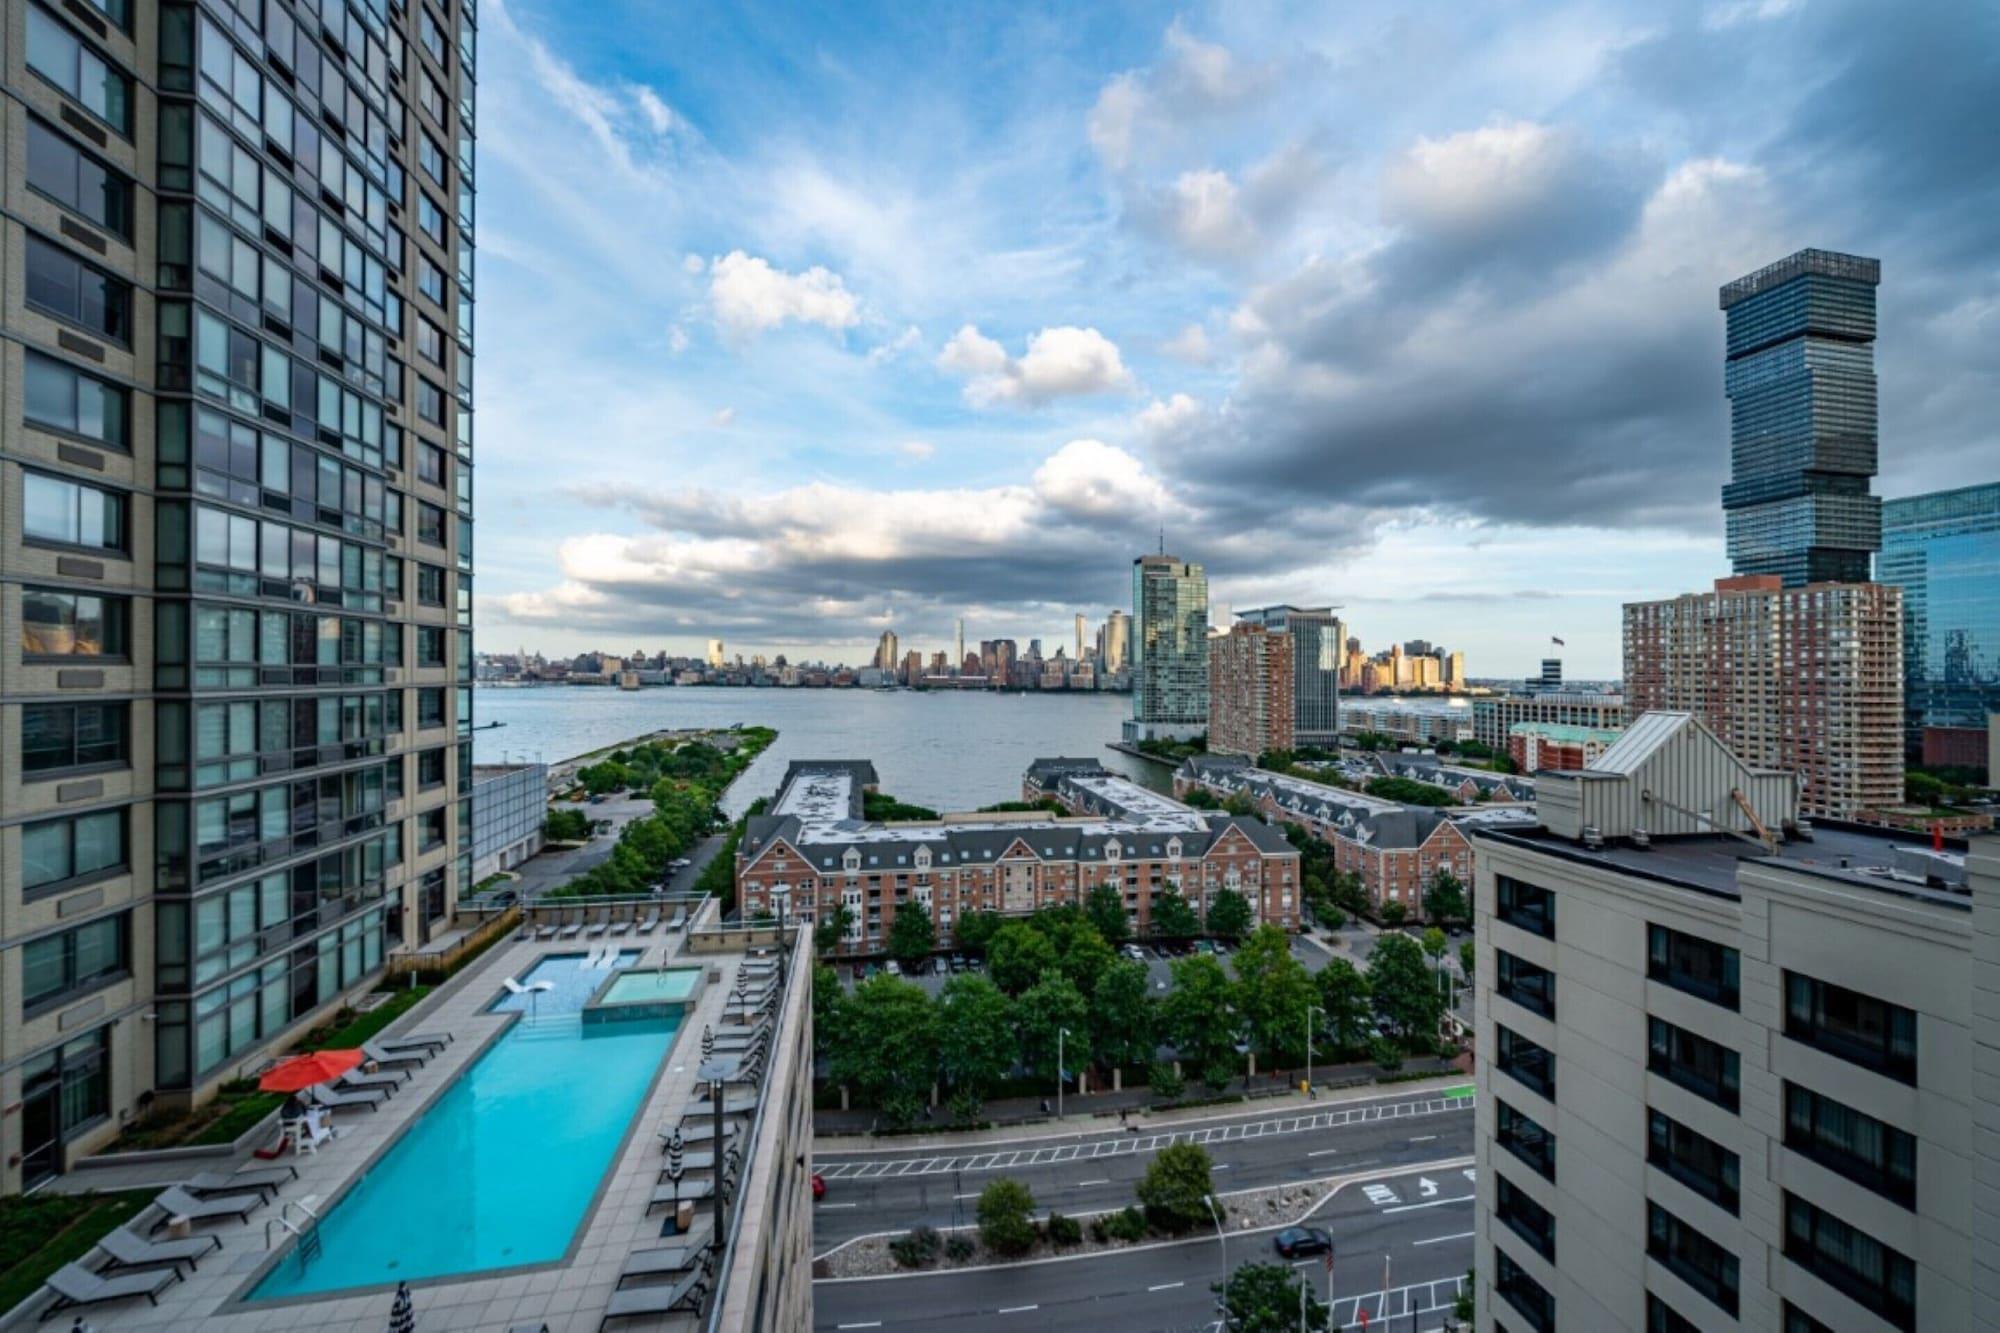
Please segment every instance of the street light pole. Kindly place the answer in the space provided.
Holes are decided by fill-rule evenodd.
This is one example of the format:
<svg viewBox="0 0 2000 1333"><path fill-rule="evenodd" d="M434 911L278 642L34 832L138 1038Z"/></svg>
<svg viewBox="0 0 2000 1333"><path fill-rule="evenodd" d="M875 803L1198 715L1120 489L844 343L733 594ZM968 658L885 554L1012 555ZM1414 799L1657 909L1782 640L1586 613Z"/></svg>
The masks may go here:
<svg viewBox="0 0 2000 1333"><path fill-rule="evenodd" d="M1067 1029L1058 1029L1057 1114L1059 1121L1063 1114L1064 1076L1064 1040L1067 1035Z"/></svg>
<svg viewBox="0 0 2000 1333"><path fill-rule="evenodd" d="M1308 1003L1306 1010L1306 1082L1308 1094L1312 1093L1313 1029L1313 1015L1317 1013L1324 1014L1324 1010L1319 1006Z"/></svg>
<svg viewBox="0 0 2000 1333"><path fill-rule="evenodd" d="M1218 1294L1218 1306L1226 1309L1226 1290L1228 1278L1228 1271L1226 1247L1226 1236L1213 1194L1204 1194L1204 1201L1210 1212L1217 1230L1220 1250L1220 1263L1222 1284Z"/></svg>

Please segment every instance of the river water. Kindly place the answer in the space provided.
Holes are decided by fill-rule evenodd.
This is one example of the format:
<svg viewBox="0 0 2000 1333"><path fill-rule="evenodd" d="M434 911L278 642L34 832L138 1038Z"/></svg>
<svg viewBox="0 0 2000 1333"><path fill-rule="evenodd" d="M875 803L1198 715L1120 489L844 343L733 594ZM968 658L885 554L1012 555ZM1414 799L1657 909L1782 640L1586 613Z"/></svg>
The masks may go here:
<svg viewBox="0 0 2000 1333"><path fill-rule="evenodd" d="M1171 787L1169 768L1108 749L1129 713L1130 697L1116 694L1014 694L814 689L675 687L622 691L608 688L555 686L480 689L475 695L475 758L480 764L529 759L552 763L661 729L759 724L776 728L779 738L732 789L724 805L732 815L758 796L771 794L791 759L868 759L876 766L882 790L906 801L946 811L962 811L1019 796L1022 775L1032 759L1057 755L1091 757L1158 790Z"/></svg>

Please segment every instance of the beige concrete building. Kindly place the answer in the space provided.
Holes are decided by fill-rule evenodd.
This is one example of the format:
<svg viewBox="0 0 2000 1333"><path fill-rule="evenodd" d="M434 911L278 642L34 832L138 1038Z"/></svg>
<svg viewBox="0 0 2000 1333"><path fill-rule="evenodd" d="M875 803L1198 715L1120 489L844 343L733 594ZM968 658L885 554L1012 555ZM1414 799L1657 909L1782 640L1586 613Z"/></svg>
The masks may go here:
<svg viewBox="0 0 2000 1333"><path fill-rule="evenodd" d="M1802 808L1810 815L1856 818L1903 802L1903 692L1901 588L1873 583L1816 584L1786 588L1776 574L1717 579L1714 591L1624 607L1624 686L1631 716L1662 708L1694 712L1732 749L1749 760L1799 774Z"/></svg>
<svg viewBox="0 0 2000 1333"><path fill-rule="evenodd" d="M1746 765L1690 714L1645 715L1588 770L1540 775L1538 829L1477 829L1478 1216L1475 1259L1479 1329L1853 1331L1996 1328L1995 1151L1995 979L2000 977L2000 840L1943 850L1858 825L1799 820L1792 774Z"/></svg>
<svg viewBox="0 0 2000 1333"><path fill-rule="evenodd" d="M1209 646L1209 717L1208 748L1211 753L1243 755L1254 758L1270 750L1290 750L1296 744L1293 641L1289 633L1268 631L1259 624L1240 622L1225 633L1212 637Z"/></svg>
<svg viewBox="0 0 2000 1333"><path fill-rule="evenodd" d="M377 976L387 952L445 925L469 868L474 34L468 5L174 7L2 0L0 44L9 96L0 106L5 198L0 355L0 1108L0 1193L44 1181L151 1109L195 1101Z"/></svg>

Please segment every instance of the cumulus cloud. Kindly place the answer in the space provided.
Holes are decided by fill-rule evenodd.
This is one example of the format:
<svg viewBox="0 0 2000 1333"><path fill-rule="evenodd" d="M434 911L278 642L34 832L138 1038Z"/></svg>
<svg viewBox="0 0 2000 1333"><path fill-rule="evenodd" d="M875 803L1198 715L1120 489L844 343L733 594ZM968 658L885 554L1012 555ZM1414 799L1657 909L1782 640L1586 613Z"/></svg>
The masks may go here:
<svg viewBox="0 0 2000 1333"><path fill-rule="evenodd" d="M725 429L733 425L736 415L736 410L732 405L718 410L710 417L710 425L716 428Z"/></svg>
<svg viewBox="0 0 2000 1333"><path fill-rule="evenodd" d="M1058 398L1119 392L1131 389L1135 383L1115 344L1094 328L1067 326L1045 328L1030 337L1024 355L1012 358L1001 343L981 333L974 324L966 324L950 339L936 361L941 369L966 378L965 398L976 407L1007 405L1033 407Z"/></svg>
<svg viewBox="0 0 2000 1333"><path fill-rule="evenodd" d="M766 260L735 249L710 264L709 302L718 325L733 335L748 336L774 329L789 321L819 325L838 332L860 323L859 303L838 274L816 265L797 275L774 267Z"/></svg>

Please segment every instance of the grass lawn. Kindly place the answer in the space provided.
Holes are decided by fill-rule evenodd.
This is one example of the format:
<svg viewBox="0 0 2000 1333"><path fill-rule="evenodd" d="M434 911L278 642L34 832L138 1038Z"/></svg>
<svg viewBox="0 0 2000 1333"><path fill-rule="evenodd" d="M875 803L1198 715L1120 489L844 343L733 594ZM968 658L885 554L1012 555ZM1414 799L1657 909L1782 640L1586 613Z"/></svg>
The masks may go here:
<svg viewBox="0 0 2000 1333"><path fill-rule="evenodd" d="M159 1111L129 1125L109 1150L128 1151L229 1143L282 1103L283 1095L259 1091L253 1082L244 1080L223 1085L214 1099L191 1112Z"/></svg>
<svg viewBox="0 0 2000 1333"><path fill-rule="evenodd" d="M430 994L431 986L419 985L413 988L397 990L389 999L366 1013L356 1014L339 1026L315 1030L302 1039L298 1046L299 1051L355 1048L375 1036Z"/></svg>
<svg viewBox="0 0 2000 1333"><path fill-rule="evenodd" d="M155 1197L156 1190L74 1195L50 1193L0 1197L0 1313L10 1309L35 1291L47 1277L64 1264L86 1255L100 1237L138 1214Z"/></svg>

